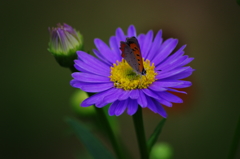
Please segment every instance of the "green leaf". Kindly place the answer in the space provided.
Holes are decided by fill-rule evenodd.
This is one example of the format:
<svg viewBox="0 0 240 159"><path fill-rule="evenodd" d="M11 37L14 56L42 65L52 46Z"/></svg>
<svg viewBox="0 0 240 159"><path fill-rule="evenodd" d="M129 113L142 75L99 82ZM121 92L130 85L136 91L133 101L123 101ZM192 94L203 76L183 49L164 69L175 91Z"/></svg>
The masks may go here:
<svg viewBox="0 0 240 159"><path fill-rule="evenodd" d="M238 5L240 5L240 0L237 0Z"/></svg>
<svg viewBox="0 0 240 159"><path fill-rule="evenodd" d="M72 128L77 136L80 140L82 143L87 149L94 159L115 159L115 158L107 149L86 127L83 124L76 120L71 118L67 118L66 121Z"/></svg>
<svg viewBox="0 0 240 159"><path fill-rule="evenodd" d="M160 134L163 126L164 126L166 120L164 117L159 123L150 137L147 142L147 144L149 152L150 153L153 146L156 142L158 138L158 137Z"/></svg>

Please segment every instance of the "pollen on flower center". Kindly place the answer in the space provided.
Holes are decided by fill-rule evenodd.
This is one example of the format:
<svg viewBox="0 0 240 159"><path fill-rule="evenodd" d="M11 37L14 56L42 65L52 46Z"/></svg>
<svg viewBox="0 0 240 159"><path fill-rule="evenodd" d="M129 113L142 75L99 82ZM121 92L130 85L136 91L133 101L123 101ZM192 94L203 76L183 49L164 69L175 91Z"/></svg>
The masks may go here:
<svg viewBox="0 0 240 159"><path fill-rule="evenodd" d="M155 67L153 63L151 64L149 60L144 61L144 58L143 60L143 64L146 71L146 75L141 75L135 72L131 66L130 66L123 58L121 62L117 61L116 64L114 63L112 68L111 66L111 74L109 77L112 82L114 82L114 86L117 88L121 88L125 90L139 89L143 89L146 88L156 80L155 77L157 74L154 70Z"/></svg>

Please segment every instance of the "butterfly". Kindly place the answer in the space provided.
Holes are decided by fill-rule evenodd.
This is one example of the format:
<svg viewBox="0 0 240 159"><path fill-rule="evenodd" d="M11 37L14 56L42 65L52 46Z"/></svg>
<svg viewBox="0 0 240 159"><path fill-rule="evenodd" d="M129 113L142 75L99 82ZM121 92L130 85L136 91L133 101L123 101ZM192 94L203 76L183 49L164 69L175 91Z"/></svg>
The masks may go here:
<svg viewBox="0 0 240 159"><path fill-rule="evenodd" d="M126 60L129 65L133 68L135 72L141 75L146 75L146 70L144 69L143 62L142 58L141 51L138 41L136 37L129 37L131 38L126 38L126 42L121 41L120 44L120 49L122 52L121 56Z"/></svg>

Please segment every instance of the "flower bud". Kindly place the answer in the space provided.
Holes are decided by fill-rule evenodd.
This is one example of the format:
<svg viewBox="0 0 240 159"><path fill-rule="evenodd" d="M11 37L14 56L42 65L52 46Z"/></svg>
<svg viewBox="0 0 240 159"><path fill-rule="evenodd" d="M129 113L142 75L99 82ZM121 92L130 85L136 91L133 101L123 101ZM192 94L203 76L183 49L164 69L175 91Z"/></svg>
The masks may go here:
<svg viewBox="0 0 240 159"><path fill-rule="evenodd" d="M83 38L81 34L73 28L65 23L62 25L59 23L56 28L52 27L53 28L48 28L50 35L50 39L48 51L52 53L59 64L64 67L72 67L74 63L73 60L78 58L77 57L76 51L81 50L82 50L83 46Z"/></svg>
<svg viewBox="0 0 240 159"><path fill-rule="evenodd" d="M77 90L72 96L70 101L71 103L72 110L78 115L81 117L87 117L94 116L96 113L94 106L84 107L82 107L78 104L80 103L87 98L88 98L88 97L87 93L81 90Z"/></svg>
<svg viewBox="0 0 240 159"><path fill-rule="evenodd" d="M156 143L153 147L150 155L150 159L171 159L173 156L173 149L170 144L169 144L165 142L160 142Z"/></svg>

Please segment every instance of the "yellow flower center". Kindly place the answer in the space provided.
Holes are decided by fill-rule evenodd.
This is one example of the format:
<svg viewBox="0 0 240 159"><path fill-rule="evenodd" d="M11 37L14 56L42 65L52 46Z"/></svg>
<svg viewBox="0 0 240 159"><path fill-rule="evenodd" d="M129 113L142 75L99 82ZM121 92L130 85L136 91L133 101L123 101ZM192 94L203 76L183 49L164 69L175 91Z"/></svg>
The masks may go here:
<svg viewBox="0 0 240 159"><path fill-rule="evenodd" d="M123 58L121 62L117 61L116 64L114 63L112 68L111 66L111 74L109 77L112 82L114 82L114 86L117 88L121 88L125 90L139 89L143 89L146 88L156 80L155 78L157 74L154 70L155 67L153 62L152 65L149 60L144 61L144 58L143 60L143 64L146 71L146 75L142 75L133 70L133 69Z"/></svg>

